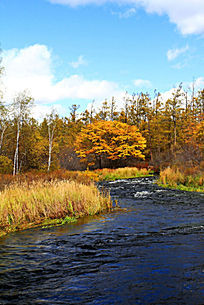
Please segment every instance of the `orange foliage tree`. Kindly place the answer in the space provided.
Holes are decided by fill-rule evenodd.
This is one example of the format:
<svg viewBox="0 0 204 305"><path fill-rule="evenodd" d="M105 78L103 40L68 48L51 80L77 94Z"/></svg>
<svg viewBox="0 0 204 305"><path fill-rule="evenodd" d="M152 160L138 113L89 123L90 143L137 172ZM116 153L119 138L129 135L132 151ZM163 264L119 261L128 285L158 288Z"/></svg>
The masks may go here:
<svg viewBox="0 0 204 305"><path fill-rule="evenodd" d="M95 123L89 124L83 128L77 137L75 145L75 149L82 162L88 162L88 165L94 165L97 161L100 168L102 167L101 163L103 159L108 159L113 161L118 160L125 160L131 157L136 158L140 158L144 159L145 157L142 152L146 146L146 141L136 126L131 126L125 123L120 122L116 121L96 121Z"/></svg>

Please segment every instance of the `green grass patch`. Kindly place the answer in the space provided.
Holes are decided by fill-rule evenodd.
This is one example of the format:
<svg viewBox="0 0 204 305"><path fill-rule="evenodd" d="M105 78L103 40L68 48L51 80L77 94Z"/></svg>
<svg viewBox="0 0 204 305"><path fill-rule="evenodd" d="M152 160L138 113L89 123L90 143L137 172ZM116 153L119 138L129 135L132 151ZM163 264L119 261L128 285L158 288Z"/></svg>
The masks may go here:
<svg viewBox="0 0 204 305"><path fill-rule="evenodd" d="M107 169L97 170L93 172L98 176L98 180L103 181L103 180L108 181L112 181L124 179L128 179L140 177L145 177L150 176L154 173L152 171L145 168L140 169L133 167L124 167L126 168L111 169Z"/></svg>
<svg viewBox="0 0 204 305"><path fill-rule="evenodd" d="M191 187L180 184L178 185L172 185L174 186L166 184L165 185L158 182L157 184L162 187L172 189L176 189L184 191L197 192L204 192L204 187Z"/></svg>
<svg viewBox="0 0 204 305"><path fill-rule="evenodd" d="M55 226L60 226L65 224L74 223L78 220L74 217L72 217L66 216L65 218L55 219L46 219L46 220L42 222L42 228L47 228Z"/></svg>
<svg viewBox="0 0 204 305"><path fill-rule="evenodd" d="M158 185L169 188L177 189L185 191L204 192L204 177L202 173L195 174L191 175L186 175L178 169L180 168L171 168L169 167L160 172L160 176L157 182Z"/></svg>

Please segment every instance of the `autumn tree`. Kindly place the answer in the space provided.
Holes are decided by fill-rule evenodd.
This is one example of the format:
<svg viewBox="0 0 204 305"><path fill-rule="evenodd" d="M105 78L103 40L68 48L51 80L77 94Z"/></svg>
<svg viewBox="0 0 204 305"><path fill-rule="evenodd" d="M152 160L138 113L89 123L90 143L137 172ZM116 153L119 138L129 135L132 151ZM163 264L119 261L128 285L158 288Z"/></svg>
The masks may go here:
<svg viewBox="0 0 204 305"><path fill-rule="evenodd" d="M168 102L170 106L170 112L173 125L173 144L175 147L177 143L178 129L178 122L180 113L182 109L182 105L181 107L182 102L182 98L183 94L182 89L182 84L180 84L176 91L172 93L172 99L169 99Z"/></svg>
<svg viewBox="0 0 204 305"><path fill-rule="evenodd" d="M102 160L110 159L113 163L117 163L114 161L121 160L126 160L130 158L140 158L144 159L143 151L146 145L146 140L141 134L136 126L131 126L125 123L120 122L116 121L95 121L97 122L88 125L83 128L79 134L76 140L75 147L77 153L82 161L88 162L89 165L93 165L97 162L100 168L102 167Z"/></svg>

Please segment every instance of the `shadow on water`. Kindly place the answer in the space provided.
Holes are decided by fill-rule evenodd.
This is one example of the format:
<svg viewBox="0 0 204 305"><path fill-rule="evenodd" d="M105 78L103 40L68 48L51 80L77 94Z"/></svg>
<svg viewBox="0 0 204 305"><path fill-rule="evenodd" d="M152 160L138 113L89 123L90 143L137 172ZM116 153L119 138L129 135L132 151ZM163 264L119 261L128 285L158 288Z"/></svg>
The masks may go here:
<svg viewBox="0 0 204 305"><path fill-rule="evenodd" d="M109 188L113 199L117 199L121 207L125 207L128 211L122 210L114 213L81 219L77 224L72 224L54 228L29 230L11 234L0 242L0 304L158 304L189 304L196 305L203 304L204 294L203 286L204 280L203 237L204 195L163 189L152 183L154 178L138 178L129 180L102 183L99 187Z"/></svg>

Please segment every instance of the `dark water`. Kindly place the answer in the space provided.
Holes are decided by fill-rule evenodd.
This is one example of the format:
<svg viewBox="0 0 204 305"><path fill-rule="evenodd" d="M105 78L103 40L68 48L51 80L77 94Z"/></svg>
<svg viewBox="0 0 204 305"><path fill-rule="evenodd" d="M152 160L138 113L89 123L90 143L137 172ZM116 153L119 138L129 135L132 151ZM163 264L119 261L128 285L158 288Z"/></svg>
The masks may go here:
<svg viewBox="0 0 204 305"><path fill-rule="evenodd" d="M117 198L121 206L128 209L98 217L82 219L80 223L56 228L28 230L10 235L0 242L0 304L156 304L190 304L195 305L204 304L204 244L203 240L204 218L204 195L163 189L152 183L153 178L140 178L132 180L104 184L110 188L113 198Z"/></svg>

